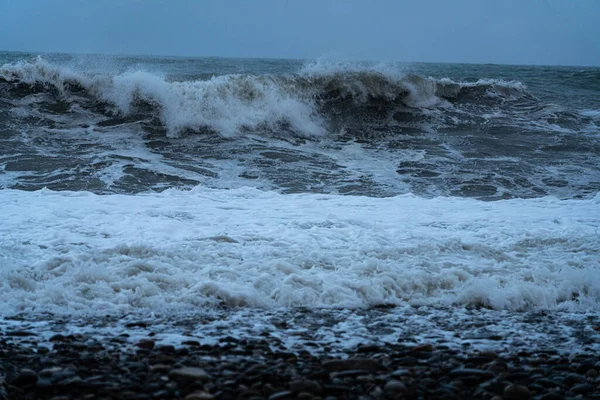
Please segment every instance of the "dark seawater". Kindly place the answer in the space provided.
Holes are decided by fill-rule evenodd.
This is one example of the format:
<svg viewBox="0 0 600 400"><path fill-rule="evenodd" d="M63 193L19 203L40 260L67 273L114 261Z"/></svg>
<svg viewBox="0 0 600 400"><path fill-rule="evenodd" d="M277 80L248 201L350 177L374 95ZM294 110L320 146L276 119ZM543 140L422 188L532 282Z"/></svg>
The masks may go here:
<svg viewBox="0 0 600 400"><path fill-rule="evenodd" d="M353 63L322 60L311 62L286 60L150 57L0 53L0 188L32 190L49 189L131 194L177 187L235 188L248 186L285 193L335 193L381 197L410 193L425 197L446 196L472 197L485 200L555 196L562 199L591 198L600 190L600 68L447 64Z"/></svg>
<svg viewBox="0 0 600 400"><path fill-rule="evenodd" d="M440 64L355 63L326 60L311 61L0 53L0 332L15 328L40 331L43 339L58 331L131 334L132 341L150 333L133 328L141 320L161 341L178 340L191 332L208 342L226 336L257 337L268 331L293 350L317 342L335 352L370 342L426 341L475 348L542 348L599 351L598 311L600 307L600 68Z"/></svg>

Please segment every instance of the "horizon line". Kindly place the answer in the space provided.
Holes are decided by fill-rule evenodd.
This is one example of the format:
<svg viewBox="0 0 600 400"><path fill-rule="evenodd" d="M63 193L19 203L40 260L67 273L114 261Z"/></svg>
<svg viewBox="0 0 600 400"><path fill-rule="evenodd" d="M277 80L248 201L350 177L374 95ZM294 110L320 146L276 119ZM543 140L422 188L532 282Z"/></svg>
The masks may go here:
<svg viewBox="0 0 600 400"><path fill-rule="evenodd" d="M386 59L377 60L361 59L349 59L321 56L313 58L274 57L270 56L230 56L186 55L163 54L157 53L152 54L134 53L87 52L47 51L17 50L6 50L0 49L0 53L15 53L45 55L78 55L124 57L161 57L165 58L218 59L259 60L272 60L289 61L308 62L323 59L333 61L337 61L367 63L374 63L381 62L386 63L413 64L444 64L467 65L488 65L511 66L544 67L600 68L600 65L562 64L540 64L530 63L518 64L506 62L483 62L461 61L406 61Z"/></svg>

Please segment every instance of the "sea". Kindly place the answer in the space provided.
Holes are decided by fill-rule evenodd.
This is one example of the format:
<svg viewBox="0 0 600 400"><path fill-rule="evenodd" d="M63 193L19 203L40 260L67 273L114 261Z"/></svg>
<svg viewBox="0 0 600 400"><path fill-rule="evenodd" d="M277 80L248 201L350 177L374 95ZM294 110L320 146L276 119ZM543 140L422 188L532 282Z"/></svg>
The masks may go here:
<svg viewBox="0 0 600 400"><path fill-rule="evenodd" d="M47 332L53 327L75 331L108 330L146 335L149 328L166 342L180 335L197 335L203 341L218 340L222 335L257 336L271 334L294 349L310 340L314 349L341 350L367 342L429 341L451 346L547 346L570 351L600 347L600 67L575 67L294 60L48 54L0 52L0 331L19 327Z"/></svg>

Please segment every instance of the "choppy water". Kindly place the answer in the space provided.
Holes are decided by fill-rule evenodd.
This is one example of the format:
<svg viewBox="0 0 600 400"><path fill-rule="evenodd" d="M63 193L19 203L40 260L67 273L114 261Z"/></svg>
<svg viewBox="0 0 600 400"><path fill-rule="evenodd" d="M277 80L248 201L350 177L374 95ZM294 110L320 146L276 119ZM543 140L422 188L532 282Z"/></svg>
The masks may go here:
<svg viewBox="0 0 600 400"><path fill-rule="evenodd" d="M272 60L98 57L49 55L39 58L25 54L4 53L0 57L0 80L2 132L0 146L0 184L3 188L73 190L88 190L98 193L133 193L177 187L233 188L247 186L283 192L333 193L378 196L412 193L422 196L461 196L491 199L552 195L561 198L592 198L600 188L598 169L600 108L600 69L561 67L523 67L490 65L374 64Z"/></svg>
<svg viewBox="0 0 600 400"><path fill-rule="evenodd" d="M167 315L226 307L253 308L307 307L353 309L393 304L400 313L408 307L451 308L477 307L514 313L548 310L563 313L596 313L600 302L600 68L485 65L357 63L314 61L77 56L0 53L0 286L1 314L112 315L153 313Z"/></svg>

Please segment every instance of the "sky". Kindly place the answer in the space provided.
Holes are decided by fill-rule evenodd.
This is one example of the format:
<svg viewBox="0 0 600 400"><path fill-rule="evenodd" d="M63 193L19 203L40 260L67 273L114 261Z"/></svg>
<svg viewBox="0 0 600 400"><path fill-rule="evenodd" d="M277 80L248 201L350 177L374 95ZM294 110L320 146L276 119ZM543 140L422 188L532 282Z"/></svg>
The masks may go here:
<svg viewBox="0 0 600 400"><path fill-rule="evenodd" d="M600 66L600 0L51 0L0 0L0 50L7 51L242 57L311 59L324 57L348 60L363 60L564 65Z"/></svg>

